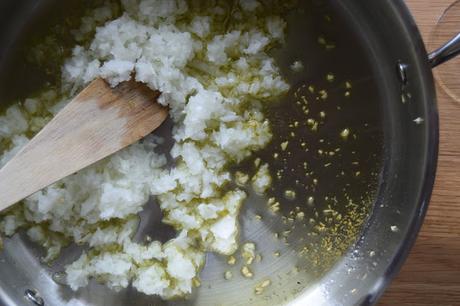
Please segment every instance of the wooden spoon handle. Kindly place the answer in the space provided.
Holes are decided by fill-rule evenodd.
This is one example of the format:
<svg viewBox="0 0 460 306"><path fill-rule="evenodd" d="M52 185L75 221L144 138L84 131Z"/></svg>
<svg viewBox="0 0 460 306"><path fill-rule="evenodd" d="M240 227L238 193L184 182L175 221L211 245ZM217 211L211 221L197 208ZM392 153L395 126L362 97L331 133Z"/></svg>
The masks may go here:
<svg viewBox="0 0 460 306"><path fill-rule="evenodd" d="M0 211L51 184L88 166L112 154L145 136L161 125L167 116L167 110L155 102L161 93L155 92L143 85L132 81L123 83L112 89L103 79L96 79L52 119L27 145L0 170Z"/></svg>

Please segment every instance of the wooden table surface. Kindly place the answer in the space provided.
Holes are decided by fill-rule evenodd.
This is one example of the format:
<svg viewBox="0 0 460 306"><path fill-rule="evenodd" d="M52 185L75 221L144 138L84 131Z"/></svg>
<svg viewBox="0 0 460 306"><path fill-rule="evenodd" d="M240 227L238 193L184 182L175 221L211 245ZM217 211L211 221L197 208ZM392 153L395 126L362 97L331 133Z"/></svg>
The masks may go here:
<svg viewBox="0 0 460 306"><path fill-rule="evenodd" d="M441 131L440 140L440 153L436 183L427 216L421 232L415 246L397 278L384 295L379 305L383 306L404 305L434 305L438 306L451 305L460 305L460 152L460 103L456 103L443 92L437 84ZM406 0L418 24L426 42L430 41L436 23L448 6L452 4L455 0ZM458 83L460 88L460 77Z"/></svg>

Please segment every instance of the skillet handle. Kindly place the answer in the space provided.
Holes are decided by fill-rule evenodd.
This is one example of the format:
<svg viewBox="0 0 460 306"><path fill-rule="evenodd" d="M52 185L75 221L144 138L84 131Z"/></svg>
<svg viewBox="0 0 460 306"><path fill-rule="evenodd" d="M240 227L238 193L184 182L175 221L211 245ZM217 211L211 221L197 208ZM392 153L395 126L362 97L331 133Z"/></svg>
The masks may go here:
<svg viewBox="0 0 460 306"><path fill-rule="evenodd" d="M460 33L459 33L443 46L429 54L428 58L430 63L433 68L455 57L460 54Z"/></svg>

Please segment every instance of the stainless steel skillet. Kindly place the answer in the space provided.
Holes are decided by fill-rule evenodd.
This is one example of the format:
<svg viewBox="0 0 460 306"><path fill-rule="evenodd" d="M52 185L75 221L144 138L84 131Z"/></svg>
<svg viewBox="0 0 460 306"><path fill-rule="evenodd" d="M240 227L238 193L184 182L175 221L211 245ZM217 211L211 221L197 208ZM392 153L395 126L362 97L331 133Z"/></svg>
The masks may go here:
<svg viewBox="0 0 460 306"><path fill-rule="evenodd" d="M292 131L292 121L318 120L321 124L314 133L309 125L295 131L295 137L291 138L292 149L285 163L273 161L275 167L295 169L281 179L270 193L281 196L288 188L295 188L300 202L284 201L280 215L273 215L268 212L265 199L252 195L246 204L241 220L243 233L241 241L255 241L263 259L255 267L255 279L250 281L238 276L227 282L223 276L225 270L234 269L237 276L239 267L228 267L225 258L210 254L202 278L202 287L189 300L168 302L141 295L130 289L115 293L96 283L76 294L56 282L56 273L80 251L72 247L51 267L40 265L40 251L19 234L6 242L5 250L0 256L0 305L26 305L41 299L47 305L62 305L74 299L88 305L274 305L290 303L294 305L369 305L375 302L401 266L415 239L425 214L434 181L438 142L438 122L431 66L458 52L455 43L429 58L414 22L401 0L311 1L300 1L300 8L288 16L290 26L286 46L276 52L277 59L293 88L288 96L267 111L276 132L274 142L258 156L268 160ZM24 1L3 0L0 5L0 97L5 103L53 80L38 67L28 65L24 51L28 43L60 22L63 13L90 3L87 1ZM159 210L151 209L143 213L139 236L154 232L157 239L164 239L173 233L159 222ZM328 91L328 102L312 104L309 115L304 115L296 105L299 95L313 100L317 97L308 92L311 85ZM273 283L264 295L254 295L254 286L268 276ZM302 60L306 69L301 75L291 73L289 67L294 60ZM306 216L302 221L290 222L291 213L300 205ZM17 84L28 79L26 91L19 90ZM301 150L303 141L309 142L309 151ZM345 142L341 133L347 129L350 135ZM309 171L298 167L308 161ZM296 179L309 188L296 187ZM320 112L325 112L327 120L320 121ZM328 82L327 76L333 74L335 83Z"/></svg>

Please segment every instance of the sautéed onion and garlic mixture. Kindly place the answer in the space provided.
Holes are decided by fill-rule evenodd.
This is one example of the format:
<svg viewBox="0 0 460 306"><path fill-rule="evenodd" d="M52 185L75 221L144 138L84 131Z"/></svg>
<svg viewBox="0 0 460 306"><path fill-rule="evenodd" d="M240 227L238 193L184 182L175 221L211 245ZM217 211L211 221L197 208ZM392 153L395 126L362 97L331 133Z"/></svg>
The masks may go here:
<svg viewBox="0 0 460 306"><path fill-rule="evenodd" d="M68 102L72 96L97 77L102 77L113 86L132 78L162 92L158 102L168 107L174 124L172 133L175 143L168 154L176 161L173 166L168 165L166 155L156 153L155 148L162 145L164 138L151 136L108 158L33 195L3 217L0 226L2 232L8 236L25 226L29 238L47 249L45 261L49 262L58 256L62 248L70 242L89 245L89 250L66 268L67 283L74 290L87 285L89 278L94 277L116 290L127 287L130 283L140 292L171 298L188 294L199 282L199 272L204 264L205 252L210 251L231 255L237 250L238 213L247 194L237 187L228 187L232 177L228 169L229 164L238 163L266 145L272 137L269 123L261 111L262 105L287 92L290 87L282 77L274 60L266 51L283 43L286 21L256 1L239 1L237 13L229 20L225 8L217 6L198 10L188 1L144 1L122 0L122 15L114 19L114 9L109 5L95 9L73 35L83 38L99 24L89 44L76 46L62 68L62 91L49 90L9 108L0 119L0 136L7 145L1 159L2 166ZM164 215L163 221L176 229L178 236L163 244L157 241L142 245L131 240L138 226L137 215L151 196L156 196ZM271 185L271 179L268 164L261 163L251 182L256 191L262 193Z"/></svg>

